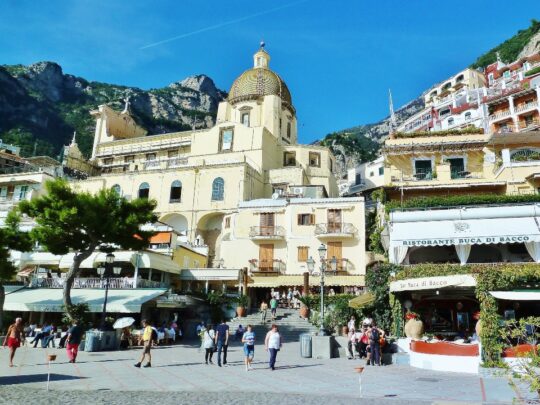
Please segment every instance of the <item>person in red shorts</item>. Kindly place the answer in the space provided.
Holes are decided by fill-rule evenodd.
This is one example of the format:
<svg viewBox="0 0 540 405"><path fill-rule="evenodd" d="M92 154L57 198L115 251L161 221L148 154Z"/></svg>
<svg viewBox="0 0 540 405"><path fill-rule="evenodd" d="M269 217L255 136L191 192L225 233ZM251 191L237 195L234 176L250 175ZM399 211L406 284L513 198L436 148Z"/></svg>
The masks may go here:
<svg viewBox="0 0 540 405"><path fill-rule="evenodd" d="M24 334L22 318L16 318L15 323L11 325L8 329L5 340L4 339L3 347L8 346L10 350L10 355L9 359L10 363L9 366L13 368L13 359L16 351L19 346L20 348L21 342L25 345L25 334Z"/></svg>

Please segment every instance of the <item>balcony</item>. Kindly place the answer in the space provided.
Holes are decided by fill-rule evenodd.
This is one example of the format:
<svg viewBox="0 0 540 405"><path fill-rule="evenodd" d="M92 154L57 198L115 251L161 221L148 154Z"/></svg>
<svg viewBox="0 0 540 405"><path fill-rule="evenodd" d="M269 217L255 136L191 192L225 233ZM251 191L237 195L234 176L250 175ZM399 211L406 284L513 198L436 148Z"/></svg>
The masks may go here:
<svg viewBox="0 0 540 405"><path fill-rule="evenodd" d="M276 275L285 273L286 265L284 261L280 259L266 260L261 261L257 259L251 259L249 262L250 266L249 268L251 273L256 273L261 274L263 273L268 274L272 274Z"/></svg>
<svg viewBox="0 0 540 405"><path fill-rule="evenodd" d="M56 277L54 278L35 278L31 281L30 286L32 288L64 288L65 279ZM94 278L75 278L72 288L77 288L98 289L105 288L106 281L101 278L98 277ZM135 288L134 282L134 278L109 278L109 289L131 289ZM166 288L168 287L166 283L141 279L137 283L137 288Z"/></svg>
<svg viewBox="0 0 540 405"><path fill-rule="evenodd" d="M285 231L284 227L280 226L253 226L250 228L249 237L253 240L283 240L285 237Z"/></svg>
<svg viewBox="0 0 540 405"><path fill-rule="evenodd" d="M540 119L533 119L531 120L521 121L517 124L508 123L505 125L501 125L495 128L493 132L497 134L513 133L522 132L527 132L536 130L540 129Z"/></svg>
<svg viewBox="0 0 540 405"><path fill-rule="evenodd" d="M159 160L150 160L144 162L144 170L160 169L161 165Z"/></svg>
<svg viewBox="0 0 540 405"><path fill-rule="evenodd" d="M533 101L533 102L526 103L519 105L515 108L515 112L518 114L530 111L535 109L538 108L538 103L537 101Z"/></svg>
<svg viewBox="0 0 540 405"><path fill-rule="evenodd" d="M495 114L490 115L489 117L489 121L492 122L493 122L510 117L511 113L510 110L506 110Z"/></svg>
<svg viewBox="0 0 540 405"><path fill-rule="evenodd" d="M345 272L347 273L355 269L353 264L349 259L345 258L340 258L335 260L337 260L336 272L341 273ZM333 258L330 258L325 260L325 264L327 271L331 271L332 267L332 262Z"/></svg>
<svg viewBox="0 0 540 405"><path fill-rule="evenodd" d="M167 162L167 167L169 168L173 168L180 167L188 165L188 158L184 157L176 157L172 158L169 158Z"/></svg>
<svg viewBox="0 0 540 405"><path fill-rule="evenodd" d="M339 238L351 238L355 237L357 230L353 224L349 223L322 223L316 224L315 231L315 235L321 239L341 237Z"/></svg>
<svg viewBox="0 0 540 405"><path fill-rule="evenodd" d="M435 177L432 169L430 168L417 168L415 171L414 175L414 180L421 181L429 180L433 180Z"/></svg>

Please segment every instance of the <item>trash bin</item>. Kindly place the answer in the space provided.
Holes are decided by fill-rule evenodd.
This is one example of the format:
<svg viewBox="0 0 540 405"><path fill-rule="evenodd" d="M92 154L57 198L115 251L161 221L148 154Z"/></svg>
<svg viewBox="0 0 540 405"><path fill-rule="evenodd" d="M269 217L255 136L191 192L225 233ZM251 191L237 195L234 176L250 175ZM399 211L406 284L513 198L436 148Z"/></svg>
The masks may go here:
<svg viewBox="0 0 540 405"><path fill-rule="evenodd" d="M312 356L312 338L311 334L307 333L305 333L300 335L300 353L301 357L306 358L311 358Z"/></svg>
<svg viewBox="0 0 540 405"><path fill-rule="evenodd" d="M101 349L101 336L99 331L87 331L86 334L84 351L87 352L93 352L100 351Z"/></svg>
<svg viewBox="0 0 540 405"><path fill-rule="evenodd" d="M100 350L117 350L118 343L117 345L116 331L104 331L102 332L98 332L100 335Z"/></svg>

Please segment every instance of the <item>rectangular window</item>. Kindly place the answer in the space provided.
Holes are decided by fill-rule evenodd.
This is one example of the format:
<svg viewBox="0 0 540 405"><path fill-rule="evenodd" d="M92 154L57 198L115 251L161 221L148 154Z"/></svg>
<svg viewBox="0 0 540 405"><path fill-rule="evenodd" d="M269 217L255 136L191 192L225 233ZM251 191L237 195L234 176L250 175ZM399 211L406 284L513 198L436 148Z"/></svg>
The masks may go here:
<svg viewBox="0 0 540 405"><path fill-rule="evenodd" d="M290 138L291 136L291 122L287 122L287 138Z"/></svg>
<svg viewBox="0 0 540 405"><path fill-rule="evenodd" d="M225 129L221 131L220 138L220 151L231 151L233 147L233 130L234 129L230 128L229 129Z"/></svg>
<svg viewBox="0 0 540 405"><path fill-rule="evenodd" d="M329 234L330 233L337 233L341 232L342 226L342 211L339 209L329 209L327 212L327 220L328 224L327 225Z"/></svg>
<svg viewBox="0 0 540 405"><path fill-rule="evenodd" d="M331 158L329 164L330 172L333 172L334 163L332 159Z"/></svg>
<svg viewBox="0 0 540 405"><path fill-rule="evenodd" d="M113 158L107 158L103 159L103 165L111 165L113 162Z"/></svg>
<svg viewBox="0 0 540 405"><path fill-rule="evenodd" d="M462 158L449 158L445 160L450 164L451 179L456 179L466 177L465 174L466 174L465 170L464 159Z"/></svg>
<svg viewBox="0 0 540 405"><path fill-rule="evenodd" d="M168 158L173 158L178 157L179 153L178 149L172 149L174 150L169 150L168 153Z"/></svg>
<svg viewBox="0 0 540 405"><path fill-rule="evenodd" d="M378 172L379 176L383 175L384 173L384 168L382 165L380 168L379 166Z"/></svg>
<svg viewBox="0 0 540 405"><path fill-rule="evenodd" d="M299 246L297 249L298 256L297 257L297 261L300 262L307 262L308 258L309 247L305 246Z"/></svg>
<svg viewBox="0 0 540 405"><path fill-rule="evenodd" d="M274 268L273 266L274 254L274 244L261 244L259 248L259 271L264 272L272 272Z"/></svg>
<svg viewBox="0 0 540 405"><path fill-rule="evenodd" d="M321 157L320 153L313 152L309 152L309 166L312 167L320 167L321 165Z"/></svg>
<svg viewBox="0 0 540 405"><path fill-rule="evenodd" d="M128 155L124 157L124 162L127 163L133 163L135 160L135 156L133 155Z"/></svg>
<svg viewBox="0 0 540 405"><path fill-rule="evenodd" d="M28 186L26 185L24 185L20 187L18 199L20 200L24 200L26 197L28 189Z"/></svg>
<svg viewBox="0 0 540 405"><path fill-rule="evenodd" d="M225 220L225 228L230 228L231 219L230 217L226 217Z"/></svg>
<svg viewBox="0 0 540 405"><path fill-rule="evenodd" d="M414 175L417 180L430 180L433 178L432 167L432 161L429 159L424 159L420 160L414 160Z"/></svg>
<svg viewBox="0 0 540 405"><path fill-rule="evenodd" d="M147 161L151 161L156 160L156 153L149 153L147 154L146 155L146 159Z"/></svg>
<svg viewBox="0 0 540 405"><path fill-rule="evenodd" d="M356 173L355 178L355 184L357 185L362 184L362 177L361 173Z"/></svg>
<svg viewBox="0 0 540 405"><path fill-rule="evenodd" d="M275 214L273 213L261 213L260 216L260 235L267 236L269 236L274 235L275 231L274 226L275 228Z"/></svg>
<svg viewBox="0 0 540 405"><path fill-rule="evenodd" d="M297 219L297 224L301 226L314 225L315 221L315 217L314 214L298 214Z"/></svg>
<svg viewBox="0 0 540 405"><path fill-rule="evenodd" d="M241 114L241 123L246 126L249 127L250 125L250 114L249 112L245 112Z"/></svg>
<svg viewBox="0 0 540 405"><path fill-rule="evenodd" d="M294 152L284 152L284 166L287 167L292 166L296 166L296 153Z"/></svg>

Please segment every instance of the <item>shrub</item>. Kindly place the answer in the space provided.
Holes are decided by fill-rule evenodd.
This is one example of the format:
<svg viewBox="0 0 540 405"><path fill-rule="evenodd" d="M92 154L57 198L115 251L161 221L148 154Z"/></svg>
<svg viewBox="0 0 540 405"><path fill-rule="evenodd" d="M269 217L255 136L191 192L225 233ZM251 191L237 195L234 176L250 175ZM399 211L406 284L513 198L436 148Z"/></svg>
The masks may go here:
<svg viewBox="0 0 540 405"><path fill-rule="evenodd" d="M528 77L529 76L536 75L534 74L540 73L540 66L537 67L532 69L524 73L524 76Z"/></svg>

